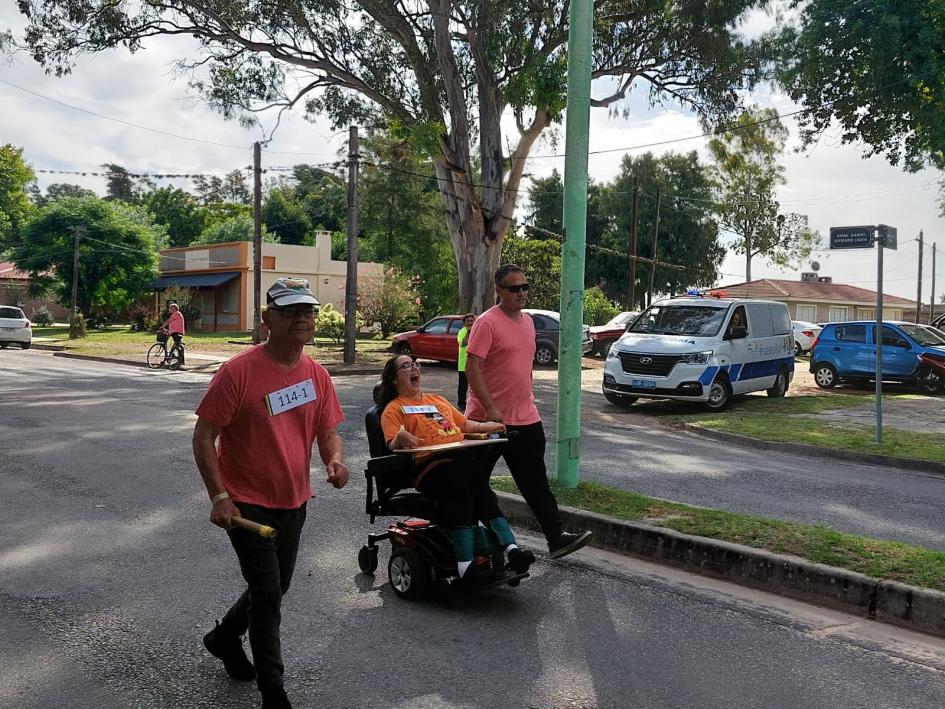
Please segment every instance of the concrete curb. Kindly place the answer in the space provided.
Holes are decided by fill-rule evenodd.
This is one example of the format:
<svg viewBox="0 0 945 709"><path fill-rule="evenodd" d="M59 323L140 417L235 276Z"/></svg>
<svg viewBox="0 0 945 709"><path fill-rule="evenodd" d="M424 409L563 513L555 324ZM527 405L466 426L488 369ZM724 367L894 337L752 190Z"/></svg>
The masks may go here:
<svg viewBox="0 0 945 709"><path fill-rule="evenodd" d="M105 357L79 354L62 351L55 351L53 356L80 360L102 362L132 366L143 367L147 367L146 361L140 361Z"/></svg>
<svg viewBox="0 0 945 709"><path fill-rule="evenodd" d="M777 554L731 543L687 534L638 522L624 521L569 507L560 507L566 529L590 529L593 533L591 546L640 558L841 611L945 638L945 593L870 577L854 572L811 562L798 557ZM498 492L500 506L509 521L537 531L538 525L530 509L520 496Z"/></svg>
<svg viewBox="0 0 945 709"><path fill-rule="evenodd" d="M853 462L858 462L907 469L945 476L945 463L896 457L887 455L866 453L815 446L806 444L766 441L727 432L714 431L690 424L681 423L673 427L710 439L761 450L774 450L815 457Z"/></svg>

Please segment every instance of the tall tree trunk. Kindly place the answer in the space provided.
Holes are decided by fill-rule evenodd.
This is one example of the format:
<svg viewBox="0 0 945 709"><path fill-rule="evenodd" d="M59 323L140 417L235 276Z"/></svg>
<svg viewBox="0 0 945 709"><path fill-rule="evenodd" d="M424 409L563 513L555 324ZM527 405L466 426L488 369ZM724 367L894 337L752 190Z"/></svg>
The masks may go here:
<svg viewBox="0 0 945 709"><path fill-rule="evenodd" d="M750 249L746 249L746 282L750 282L752 280L751 271L751 267L752 255Z"/></svg>

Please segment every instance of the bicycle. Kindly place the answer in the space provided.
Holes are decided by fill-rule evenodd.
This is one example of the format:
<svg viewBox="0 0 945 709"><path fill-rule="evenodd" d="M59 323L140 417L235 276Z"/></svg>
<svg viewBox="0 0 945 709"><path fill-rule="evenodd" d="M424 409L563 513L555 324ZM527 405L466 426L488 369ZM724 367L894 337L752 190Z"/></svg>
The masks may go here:
<svg viewBox="0 0 945 709"><path fill-rule="evenodd" d="M156 336L157 342L150 347L147 353L147 364L149 368L154 369L160 368L166 364L172 370L177 370L181 365L181 361L183 357L183 347L182 343L175 343L169 348L167 347L168 335L166 331L158 331Z"/></svg>

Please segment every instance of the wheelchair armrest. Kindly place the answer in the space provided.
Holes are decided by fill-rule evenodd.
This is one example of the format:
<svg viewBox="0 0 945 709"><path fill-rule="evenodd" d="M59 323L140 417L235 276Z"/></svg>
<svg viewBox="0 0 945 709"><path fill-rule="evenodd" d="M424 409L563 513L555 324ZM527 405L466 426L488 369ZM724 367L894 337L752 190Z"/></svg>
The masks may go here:
<svg viewBox="0 0 945 709"><path fill-rule="evenodd" d="M367 483L366 498L366 513L370 515L373 524L378 503L383 503L394 491L411 486L410 473L413 465L412 456L400 454L392 454L369 459L365 473ZM377 494L377 501L375 501L375 487Z"/></svg>

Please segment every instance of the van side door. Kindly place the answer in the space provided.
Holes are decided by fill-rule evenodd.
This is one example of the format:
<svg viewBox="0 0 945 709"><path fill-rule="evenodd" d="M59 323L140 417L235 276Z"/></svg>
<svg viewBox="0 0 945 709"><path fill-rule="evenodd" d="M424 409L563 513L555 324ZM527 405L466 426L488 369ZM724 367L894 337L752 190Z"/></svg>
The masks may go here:
<svg viewBox="0 0 945 709"><path fill-rule="evenodd" d="M733 393L737 394L753 390L752 373L752 362L756 355L753 340L753 324L744 305L737 305L732 311L730 318L723 331L723 340L729 352L731 363L728 367L728 374ZM747 336L743 338L733 337L734 332L739 325L747 330Z"/></svg>

